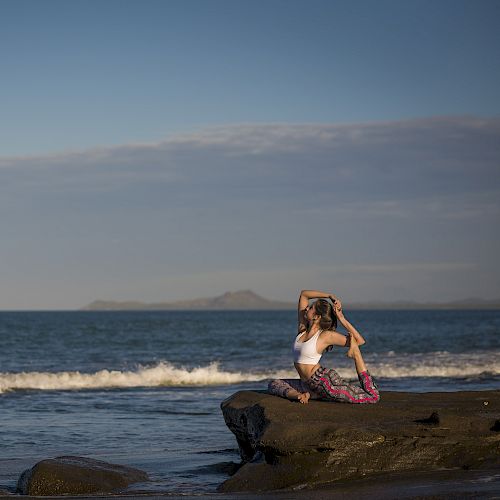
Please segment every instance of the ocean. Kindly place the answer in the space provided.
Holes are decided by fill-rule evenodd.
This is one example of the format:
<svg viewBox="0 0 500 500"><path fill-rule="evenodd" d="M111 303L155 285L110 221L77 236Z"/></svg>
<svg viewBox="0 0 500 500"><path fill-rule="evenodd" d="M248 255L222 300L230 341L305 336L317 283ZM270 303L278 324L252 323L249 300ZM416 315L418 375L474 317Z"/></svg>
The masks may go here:
<svg viewBox="0 0 500 500"><path fill-rule="evenodd" d="M219 403L236 391L246 389L265 389L270 378L297 378L291 359L291 346L296 333L297 311L187 311L79 312L0 312L0 489L14 491L20 473L40 460L61 455L79 455L141 468L149 474L151 481L132 486L130 491L185 494L213 493L239 459L236 440L224 423ZM368 342L361 348L367 365L382 392L392 390L421 392L500 389L500 310L423 310L419 311L346 310L346 315ZM322 357L322 365L336 368L342 376L352 380L356 378L352 360L345 357L345 349L337 348Z"/></svg>

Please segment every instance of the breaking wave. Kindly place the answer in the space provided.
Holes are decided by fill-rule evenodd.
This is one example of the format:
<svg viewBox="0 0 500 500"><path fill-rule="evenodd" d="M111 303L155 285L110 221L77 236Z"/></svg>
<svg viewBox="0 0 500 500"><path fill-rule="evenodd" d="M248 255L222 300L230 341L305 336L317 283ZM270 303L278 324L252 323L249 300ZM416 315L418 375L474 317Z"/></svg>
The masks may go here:
<svg viewBox="0 0 500 500"><path fill-rule="evenodd" d="M161 362L151 367L141 367L134 371L109 370L105 369L92 373L82 373L78 371L44 372L0 373L0 393L9 391L30 389L47 390L68 390L114 388L155 387L165 386L169 387L226 385L263 380L271 376L290 376L292 372L280 373L254 373L232 372L221 370L217 361L206 366L196 367L191 369L179 367L167 362Z"/></svg>
<svg viewBox="0 0 500 500"><path fill-rule="evenodd" d="M92 373L82 373L78 371L42 372L0 373L0 393L19 390L72 390L118 388L154 387L211 386L263 381L273 378L298 378L297 374L293 369L268 371L226 371L220 368L219 362L213 362L205 366L191 368L179 367L164 361L149 367L141 367L132 371L109 370L105 369ZM388 353L367 356L367 364L372 374L377 378L437 377L458 378L493 376L500 376L500 357L498 352L491 352L480 354L455 354L444 352L398 355L389 351ZM341 366L335 367L342 377L353 378L355 373L351 364L344 366L344 360ZM332 365L329 359L324 366Z"/></svg>
<svg viewBox="0 0 500 500"><path fill-rule="evenodd" d="M462 353L452 353L445 351L440 351L425 353L399 354L391 352L370 356L368 364L370 369L377 377L390 378L425 377L471 378L500 375L500 352L493 350L484 352Z"/></svg>

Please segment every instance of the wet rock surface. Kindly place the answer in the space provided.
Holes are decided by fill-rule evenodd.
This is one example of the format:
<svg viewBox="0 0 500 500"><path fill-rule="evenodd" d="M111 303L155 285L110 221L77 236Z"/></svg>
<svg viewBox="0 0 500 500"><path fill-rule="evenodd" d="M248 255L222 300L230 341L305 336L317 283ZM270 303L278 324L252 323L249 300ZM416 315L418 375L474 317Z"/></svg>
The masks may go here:
<svg viewBox="0 0 500 500"><path fill-rule="evenodd" d="M74 456L64 456L51 459L43 460L30 469L25 470L18 479L17 492L26 495L39 495L44 496L76 494L75 495L98 493L108 493L119 492L132 483L147 481L148 477L146 473L138 469L87 458Z"/></svg>
<svg viewBox="0 0 500 500"><path fill-rule="evenodd" d="M288 488L314 487L331 482L395 471L424 471L444 469L460 469L465 470L500 466L500 391L421 393L384 392L379 403L372 405L360 405L313 401L306 405L270 395L263 391L239 391L220 404L226 424L236 437L244 465L218 488L223 492L260 491Z"/></svg>

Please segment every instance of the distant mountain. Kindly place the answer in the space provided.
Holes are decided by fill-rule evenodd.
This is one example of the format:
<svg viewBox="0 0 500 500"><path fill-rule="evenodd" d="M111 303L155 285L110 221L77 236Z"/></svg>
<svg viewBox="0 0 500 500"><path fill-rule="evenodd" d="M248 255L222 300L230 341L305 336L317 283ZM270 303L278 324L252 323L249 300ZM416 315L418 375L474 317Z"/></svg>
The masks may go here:
<svg viewBox="0 0 500 500"><path fill-rule="evenodd" d="M93 302L81 310L183 310L187 309L200 310L237 310L292 309L296 307L298 303L273 301L264 298L256 294L250 290L242 290L234 292L227 292L220 296L208 298L201 298L190 300L186 300L171 302L147 303L135 301L122 302L98 300Z"/></svg>
<svg viewBox="0 0 500 500"><path fill-rule="evenodd" d="M250 290L242 290L234 292L227 292L220 296L207 298L169 302L148 303L137 301L127 301L121 302L113 301L97 300L81 309L91 311L132 310L185 310L189 309L196 310L288 310L297 308L297 302L284 302L268 300L256 294ZM486 300L473 298L458 301L437 303L432 301L423 303L408 301L349 303L344 303L345 310L356 309L401 310L409 309L413 310L432 309L500 309L500 300Z"/></svg>

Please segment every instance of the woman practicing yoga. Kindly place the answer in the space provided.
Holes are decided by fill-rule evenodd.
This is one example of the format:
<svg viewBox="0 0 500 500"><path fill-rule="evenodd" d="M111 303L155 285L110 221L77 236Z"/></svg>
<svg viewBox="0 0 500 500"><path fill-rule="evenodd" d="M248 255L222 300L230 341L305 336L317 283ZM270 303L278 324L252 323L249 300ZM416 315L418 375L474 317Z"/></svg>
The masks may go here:
<svg viewBox="0 0 500 500"><path fill-rule="evenodd" d="M302 290L299 298L298 309L298 334L293 345L294 365L301 379L282 379L272 380L268 386L268 391L272 394L298 401L304 404L308 403L309 399L316 399L352 403L377 403L380 398L378 389L366 367L359 348L365 341L361 335L343 315L341 302L336 296L313 290ZM322 367L319 362L323 352L330 351L335 345L348 347L347 356L354 360L360 386L351 384L341 378L335 370ZM344 336L335 330L338 320L348 332L348 336ZM309 299L318 299L309 307ZM333 305L329 302L327 298L331 299Z"/></svg>

